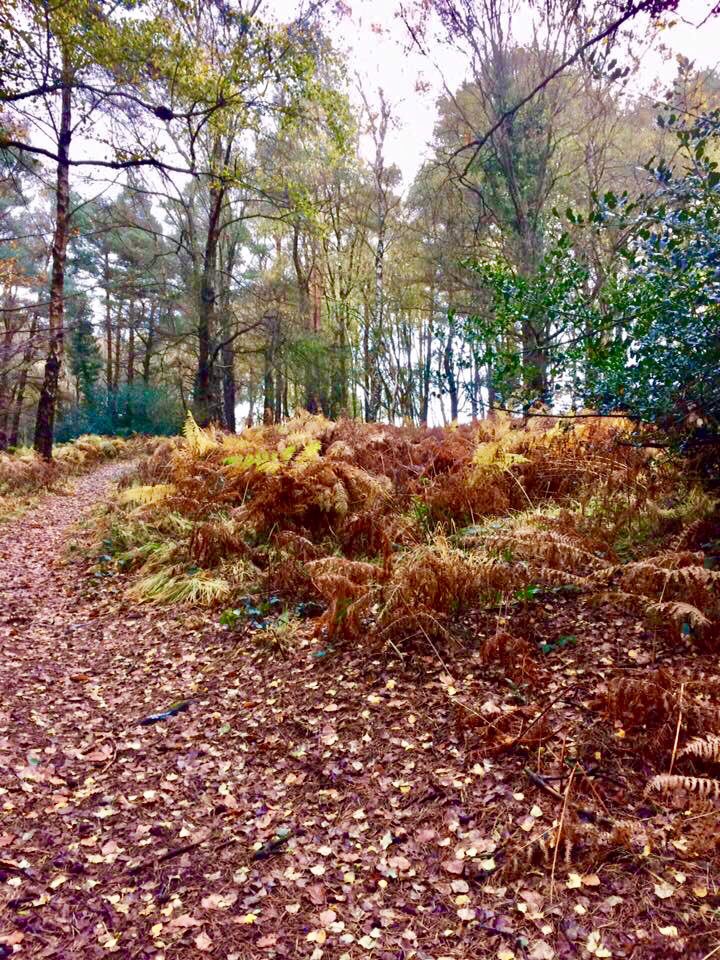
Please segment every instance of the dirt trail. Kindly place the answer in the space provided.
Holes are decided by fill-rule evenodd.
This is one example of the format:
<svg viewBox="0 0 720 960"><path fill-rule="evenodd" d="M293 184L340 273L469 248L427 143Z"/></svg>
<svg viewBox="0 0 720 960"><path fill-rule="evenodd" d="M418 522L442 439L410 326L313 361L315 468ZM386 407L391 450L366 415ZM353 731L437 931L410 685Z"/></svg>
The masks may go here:
<svg viewBox="0 0 720 960"><path fill-rule="evenodd" d="M68 531L92 506L105 497L110 486L134 468L132 463L118 462L103 466L75 482L73 494L53 494L15 522L0 528L0 638L17 637L20 633L58 624L58 617L72 613L73 592L65 589L66 579L56 565ZM12 650L13 656L21 658L34 651L20 648Z"/></svg>
<svg viewBox="0 0 720 960"><path fill-rule="evenodd" d="M74 496L51 496L0 535L0 956L160 960L208 956L230 960L306 957L310 960L495 957L508 945L533 958L578 956L593 929L601 926L619 948L615 956L666 958L664 939L639 952L629 942L619 914L633 903L633 923L652 928L677 916L648 892L656 880L612 866L603 869L601 886L583 891L583 918L547 899L547 869L531 870L507 888L493 872L499 824L527 843L525 829L546 833L559 811L557 800L536 788L524 772L525 753L490 759L472 722L479 710L498 712L513 692L490 675L474 643L455 661L453 678L432 654L413 651L402 668L374 650L326 650L307 624L277 648L264 631L232 633L216 624L219 615L128 604L123 576L99 574L87 561L68 562L63 547L74 523L104 496L128 465L104 466L78 482ZM597 650L618 658L627 644L627 627L619 617L612 628L559 598L555 614ZM566 649L552 663L575 671L574 698L586 702L596 681L580 670L579 655ZM192 700L188 710L148 726L138 722L182 697ZM585 717L568 706L568 728L579 729ZM478 637L495 624L467 623L466 632ZM562 674L543 685L545 698L562 684ZM699 937L686 957L702 957L706 947ZM517 897L530 908L518 913Z"/></svg>

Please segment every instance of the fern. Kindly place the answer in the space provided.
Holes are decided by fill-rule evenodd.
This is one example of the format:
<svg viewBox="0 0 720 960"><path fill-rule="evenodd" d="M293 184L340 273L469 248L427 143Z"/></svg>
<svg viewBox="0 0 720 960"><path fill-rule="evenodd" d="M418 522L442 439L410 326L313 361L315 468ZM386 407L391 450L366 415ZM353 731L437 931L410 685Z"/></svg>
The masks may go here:
<svg viewBox="0 0 720 960"><path fill-rule="evenodd" d="M697 629L707 627L712 623L698 607L688 603L677 601L654 601L646 604L645 612L652 616L667 617L680 626L686 623Z"/></svg>
<svg viewBox="0 0 720 960"><path fill-rule="evenodd" d="M720 763L720 736L714 735L706 735L708 736L695 738L685 745L682 751L682 755L692 756L704 761L714 763Z"/></svg>
<svg viewBox="0 0 720 960"><path fill-rule="evenodd" d="M697 796L701 799L720 799L720 780L671 774L655 775L647 785L646 792L670 793L680 791Z"/></svg>
<svg viewBox="0 0 720 960"><path fill-rule="evenodd" d="M173 494L176 488L173 484L158 484L154 485L129 487L119 493L117 499L120 504L127 504L134 503L142 505L156 504L164 500Z"/></svg>
<svg viewBox="0 0 720 960"><path fill-rule="evenodd" d="M214 432L211 428L204 430L199 427L190 411L188 411L187 417L183 429L183 433L187 446L191 453L199 456L203 456L210 451L217 447L217 441Z"/></svg>

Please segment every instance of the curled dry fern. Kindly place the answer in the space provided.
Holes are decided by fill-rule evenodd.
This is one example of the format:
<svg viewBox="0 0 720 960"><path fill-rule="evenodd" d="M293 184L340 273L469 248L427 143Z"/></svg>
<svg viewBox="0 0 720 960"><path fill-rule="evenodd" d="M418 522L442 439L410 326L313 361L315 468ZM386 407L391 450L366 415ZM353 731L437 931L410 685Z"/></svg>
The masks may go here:
<svg viewBox="0 0 720 960"><path fill-rule="evenodd" d="M647 785L646 792L671 793L679 791L683 791L703 799L720 799L720 780L671 774L655 775Z"/></svg>
<svg viewBox="0 0 720 960"><path fill-rule="evenodd" d="M682 755L687 755L695 757L706 762L716 763L720 763L720 736L714 735L706 735L708 736L695 738L686 744L682 751Z"/></svg>

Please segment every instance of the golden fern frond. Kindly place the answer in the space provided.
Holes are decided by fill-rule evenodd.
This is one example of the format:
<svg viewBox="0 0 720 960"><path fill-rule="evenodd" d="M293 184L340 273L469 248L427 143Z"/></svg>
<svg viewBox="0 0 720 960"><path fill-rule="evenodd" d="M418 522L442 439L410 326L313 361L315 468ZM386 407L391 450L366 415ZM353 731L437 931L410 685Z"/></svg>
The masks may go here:
<svg viewBox="0 0 720 960"><path fill-rule="evenodd" d="M329 577L344 577L351 583L357 585L370 583L380 578L382 574L382 568L374 564L360 561L355 561L337 556L331 556L308 562L305 567L313 580Z"/></svg>
<svg viewBox="0 0 720 960"><path fill-rule="evenodd" d="M646 792L670 793L681 790L698 796L702 799L720 799L720 780L671 774L655 775L648 783Z"/></svg>
<svg viewBox="0 0 720 960"><path fill-rule="evenodd" d="M595 595L595 599L600 602L614 603L634 612L642 608L647 616L665 618L669 619L680 626L686 623L697 629L709 626L711 622L699 608L689 603L671 600L667 601L652 601L649 597L638 594L620 590L602 591Z"/></svg>
<svg viewBox="0 0 720 960"><path fill-rule="evenodd" d="M646 607L646 612L650 615L655 615L669 618L678 624L688 623L695 628L701 628L709 626L711 622L699 608L691 604L678 601L657 601L649 603ZM640 598L635 597L636 604Z"/></svg>
<svg viewBox="0 0 720 960"><path fill-rule="evenodd" d="M146 505L158 503L175 493L176 487L172 484L156 484L152 485L130 487L123 490L118 494L118 502L122 504L137 503L135 504Z"/></svg>
<svg viewBox="0 0 720 960"><path fill-rule="evenodd" d="M702 566L705 556L703 551L678 550L670 549L654 555L652 559L657 566L665 568L676 568L690 566Z"/></svg>
<svg viewBox="0 0 720 960"><path fill-rule="evenodd" d="M476 475L472 479L479 480L484 474L495 471L507 471L513 466L530 462L527 457L504 448L501 441L494 442L484 442L479 445L472 460Z"/></svg>
<svg viewBox="0 0 720 960"><path fill-rule="evenodd" d="M581 565L593 570L604 569L607 565L589 551L579 546L569 537L558 532L536 527L523 527L507 533L490 537L486 544L492 549L510 550L513 554L525 559L538 559L555 568L577 570Z"/></svg>
<svg viewBox="0 0 720 960"><path fill-rule="evenodd" d="M710 569L700 565L685 565L677 568L668 572L670 580L675 583L679 583L685 586L700 586L706 588L713 587L720 583L720 571Z"/></svg>
<svg viewBox="0 0 720 960"><path fill-rule="evenodd" d="M583 588L594 582L594 578L587 577L574 574L566 570L560 570L544 565L539 568L537 577L540 582L553 586L575 586L579 588Z"/></svg>
<svg viewBox="0 0 720 960"><path fill-rule="evenodd" d="M623 585L645 595L662 594L670 588L674 591L699 591L703 596L706 590L713 589L720 581L720 571L714 571L699 565L687 565L669 569L656 563L656 557L629 564L622 569L621 573Z"/></svg>
<svg viewBox="0 0 720 960"><path fill-rule="evenodd" d="M689 755L708 762L716 763L720 763L720 736L714 735L707 735L703 737L698 737L688 742L681 752L681 755Z"/></svg>
<svg viewBox="0 0 720 960"><path fill-rule="evenodd" d="M196 455L202 455L212 449L217 445L217 441L214 432L211 428L204 430L199 427L190 411L188 411L187 417L183 429L183 434L190 452Z"/></svg>

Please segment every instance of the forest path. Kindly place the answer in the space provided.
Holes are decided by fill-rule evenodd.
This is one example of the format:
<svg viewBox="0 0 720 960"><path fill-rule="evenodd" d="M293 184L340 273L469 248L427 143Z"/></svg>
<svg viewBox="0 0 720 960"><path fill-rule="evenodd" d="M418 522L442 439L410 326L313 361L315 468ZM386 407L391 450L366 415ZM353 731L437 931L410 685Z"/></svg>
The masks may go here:
<svg viewBox="0 0 720 960"><path fill-rule="evenodd" d="M0 641L25 635L35 640L34 631L52 630L58 626L59 618L71 613L76 599L73 590L68 591L62 564L58 564L69 529L98 503L104 500L111 486L134 469L136 463L124 461L107 464L73 481L72 492L49 495L14 521L0 527ZM11 654L16 663L34 652L21 644L19 649L14 646Z"/></svg>
<svg viewBox="0 0 720 960"><path fill-rule="evenodd" d="M208 618L166 615L125 602L123 579L113 580L66 549L75 527L110 496L115 483L136 468L134 461L107 464L76 480L68 493L50 494L16 520L0 528L0 959L19 951L23 956L78 957L113 952L113 919L124 920L122 910L115 914L104 897L123 873L114 866L121 849L116 840L136 827L133 788L140 792L139 803L152 807L155 793L142 785L160 772L155 754L146 758L151 770L135 759L142 745L130 735L146 731L137 720L174 698L188 680L181 643ZM148 845L149 824L133 838ZM95 874L106 872L106 881L88 877L88 867Z"/></svg>

